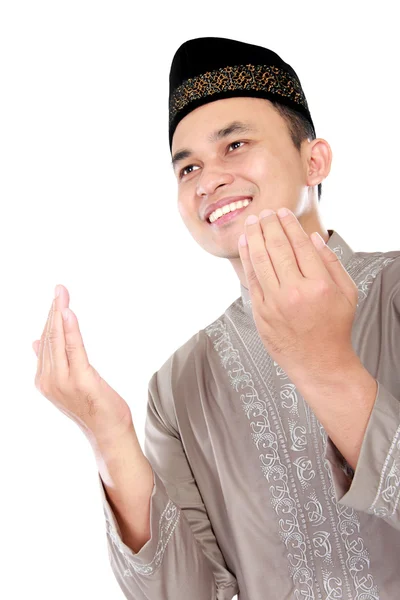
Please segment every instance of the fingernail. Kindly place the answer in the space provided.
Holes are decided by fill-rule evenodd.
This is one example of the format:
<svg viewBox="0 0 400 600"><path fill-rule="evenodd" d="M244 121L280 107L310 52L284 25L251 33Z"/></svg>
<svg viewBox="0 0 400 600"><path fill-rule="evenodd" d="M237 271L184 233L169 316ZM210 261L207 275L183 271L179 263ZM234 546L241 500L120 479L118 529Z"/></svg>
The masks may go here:
<svg viewBox="0 0 400 600"><path fill-rule="evenodd" d="M325 246L326 245L325 242L322 237L318 232L314 232L312 235L312 239L313 239L315 245L319 248L321 248Z"/></svg>
<svg viewBox="0 0 400 600"><path fill-rule="evenodd" d="M246 220L246 224L254 224L258 222L258 217L254 215L249 215Z"/></svg>
<svg viewBox="0 0 400 600"><path fill-rule="evenodd" d="M58 284L55 288L55 298L57 298L59 296L60 292L60 287Z"/></svg>
<svg viewBox="0 0 400 600"><path fill-rule="evenodd" d="M287 208L283 207L285 208L280 208L277 213L279 217L284 217L288 215L290 211Z"/></svg>
<svg viewBox="0 0 400 600"><path fill-rule="evenodd" d="M239 238L239 242L241 246L246 246L247 244L247 239L245 234L241 234L241 236Z"/></svg>

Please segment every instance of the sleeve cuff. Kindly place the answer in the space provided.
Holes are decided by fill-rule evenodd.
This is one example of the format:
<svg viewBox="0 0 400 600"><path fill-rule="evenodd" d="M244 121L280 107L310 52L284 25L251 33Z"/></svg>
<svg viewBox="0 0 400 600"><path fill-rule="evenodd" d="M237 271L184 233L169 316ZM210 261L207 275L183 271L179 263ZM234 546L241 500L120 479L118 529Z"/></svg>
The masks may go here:
<svg viewBox="0 0 400 600"><path fill-rule="evenodd" d="M141 574L150 575L160 566L169 540L173 533L180 517L180 509L170 500L165 487L162 481L153 468L154 485L151 497L150 512L150 525L151 537L137 554L122 541L119 525L113 511L107 499L102 480L98 473L100 491L106 523L107 532L112 542L134 571Z"/></svg>
<svg viewBox="0 0 400 600"><path fill-rule="evenodd" d="M351 471L345 468L345 461L332 442L328 439L325 456L331 472L337 499L340 504L362 511L384 517L389 517L394 514L399 502L400 494L400 401L393 396L378 380L377 394L364 437L356 469L351 480Z"/></svg>

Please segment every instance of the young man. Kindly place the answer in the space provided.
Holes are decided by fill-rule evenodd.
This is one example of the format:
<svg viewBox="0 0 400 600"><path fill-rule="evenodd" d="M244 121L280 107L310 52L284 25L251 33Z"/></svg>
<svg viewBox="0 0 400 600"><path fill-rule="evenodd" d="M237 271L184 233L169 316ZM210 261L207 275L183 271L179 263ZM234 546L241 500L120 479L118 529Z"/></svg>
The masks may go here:
<svg viewBox="0 0 400 600"><path fill-rule="evenodd" d="M392 600L398 597L400 525L400 252L354 252L336 231L324 229L318 210L321 182L330 172L331 150L326 140L316 138L310 113L297 74L273 52L260 47L220 38L200 38L183 43L174 57L170 77L170 144L177 183L180 215L192 236L206 251L229 260L239 277L241 294L221 316L177 350L153 376L149 384L145 453L152 468L151 493L143 496L149 508L149 533L140 543L128 546L127 524L140 518L122 497L122 484L106 490L99 479L107 526L111 567L126 597L137 600L229 600L237 593L240 600L327 599ZM119 481L131 480L130 488L141 487L142 479L134 480L122 460Z"/></svg>

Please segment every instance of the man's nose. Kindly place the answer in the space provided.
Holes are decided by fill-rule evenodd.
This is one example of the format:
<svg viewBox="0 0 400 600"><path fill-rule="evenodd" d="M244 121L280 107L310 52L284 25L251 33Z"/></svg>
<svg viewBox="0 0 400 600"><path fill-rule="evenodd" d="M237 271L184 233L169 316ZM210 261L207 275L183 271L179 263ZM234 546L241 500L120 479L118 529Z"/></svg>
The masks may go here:
<svg viewBox="0 0 400 600"><path fill-rule="evenodd" d="M213 194L218 187L232 183L234 179L233 175L222 166L215 166L203 167L203 169L200 178L198 179L196 192L198 196L202 196L206 195L209 196Z"/></svg>

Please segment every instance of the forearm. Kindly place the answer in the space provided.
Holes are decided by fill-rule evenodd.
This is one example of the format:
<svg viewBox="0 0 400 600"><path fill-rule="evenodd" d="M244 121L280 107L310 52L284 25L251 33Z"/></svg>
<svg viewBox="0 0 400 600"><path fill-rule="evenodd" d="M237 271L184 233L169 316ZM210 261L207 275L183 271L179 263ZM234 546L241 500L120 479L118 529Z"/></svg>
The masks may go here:
<svg viewBox="0 0 400 600"><path fill-rule="evenodd" d="M332 441L353 469L356 468L361 447L377 393L377 382L365 368L356 356L354 359L327 374L321 374L313 378L312 382L304 378L298 387L304 398L310 406Z"/></svg>
<svg viewBox="0 0 400 600"><path fill-rule="evenodd" d="M113 440L106 443L92 443L93 448L99 473L102 480L108 501L114 513L121 531L121 537L124 543L136 553L140 550L151 537L150 528L150 500L154 484L152 467L140 447L133 424L123 434L118 436Z"/></svg>

